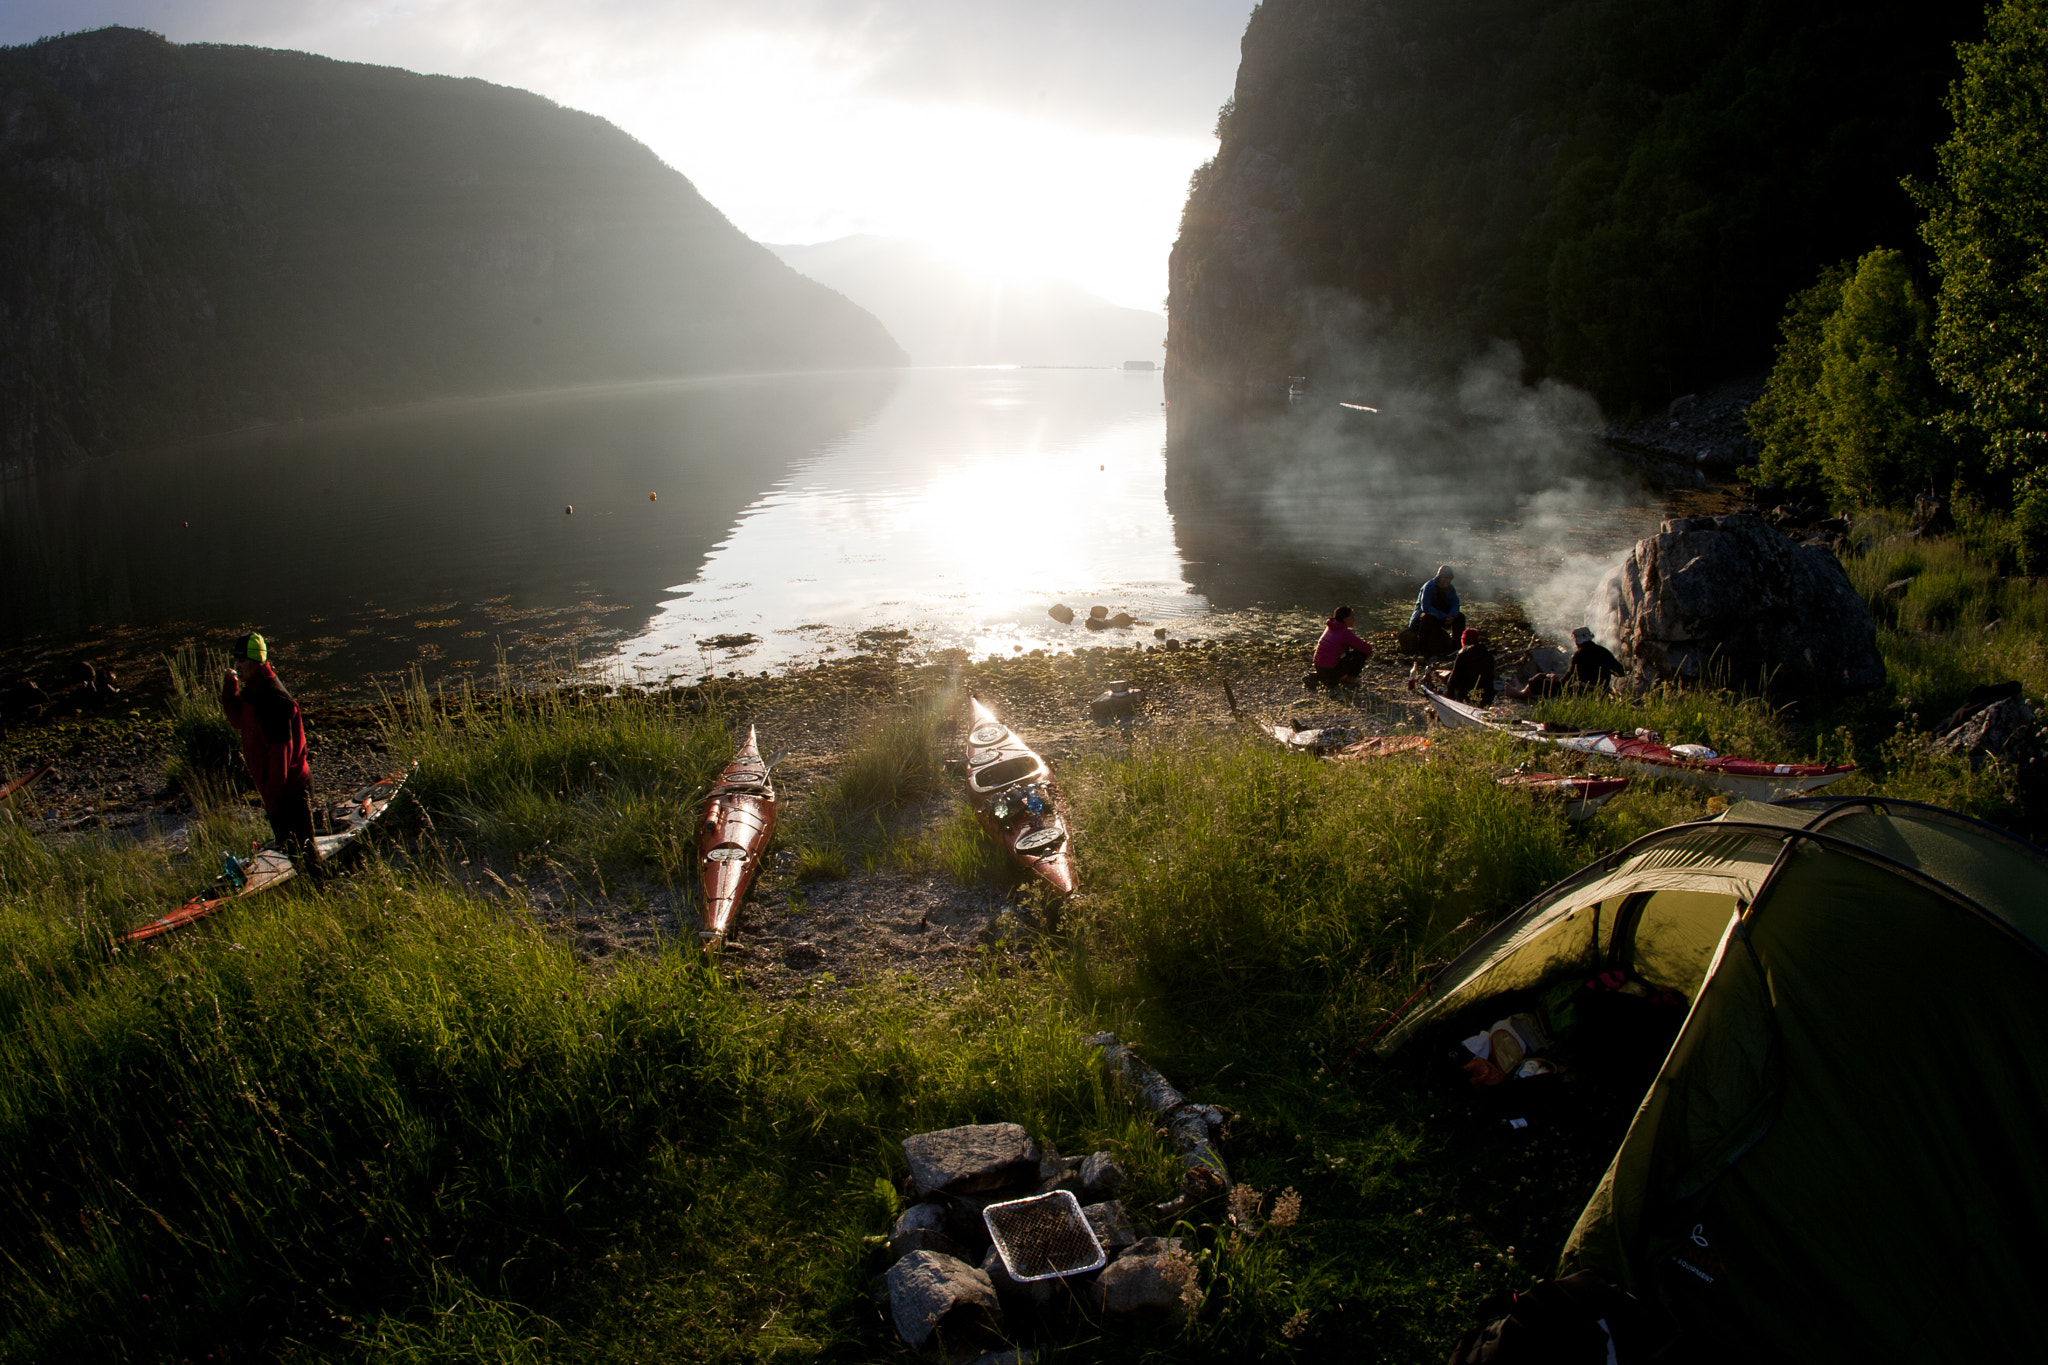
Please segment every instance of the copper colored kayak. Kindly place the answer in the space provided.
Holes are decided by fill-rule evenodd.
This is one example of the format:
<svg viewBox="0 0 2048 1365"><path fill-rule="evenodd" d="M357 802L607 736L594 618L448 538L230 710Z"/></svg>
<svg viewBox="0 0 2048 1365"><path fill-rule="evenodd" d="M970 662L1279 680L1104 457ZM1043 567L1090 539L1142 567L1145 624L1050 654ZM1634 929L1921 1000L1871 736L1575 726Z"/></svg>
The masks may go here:
<svg viewBox="0 0 2048 1365"><path fill-rule="evenodd" d="M760 754L754 729L750 727L748 737L705 800L698 824L697 842L703 898L699 935L701 944L715 949L728 935L738 908L753 881L776 823L776 800L767 765Z"/></svg>
<svg viewBox="0 0 2048 1365"><path fill-rule="evenodd" d="M1046 762L997 719L988 707L972 697L967 778L970 804L989 835L1005 848L1015 862L1065 895L1076 889L1067 816Z"/></svg>

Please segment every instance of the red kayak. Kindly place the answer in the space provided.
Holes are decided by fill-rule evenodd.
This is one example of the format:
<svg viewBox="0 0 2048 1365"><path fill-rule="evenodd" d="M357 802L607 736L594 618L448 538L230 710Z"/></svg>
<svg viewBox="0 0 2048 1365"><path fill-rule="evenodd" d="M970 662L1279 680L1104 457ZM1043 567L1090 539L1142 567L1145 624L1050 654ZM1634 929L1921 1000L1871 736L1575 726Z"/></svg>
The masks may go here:
<svg viewBox="0 0 2048 1365"><path fill-rule="evenodd" d="M1786 764L1719 755L1698 745L1667 746L1643 730L1632 736L1617 732L1587 731L1523 720L1507 721L1424 687L1419 689L1441 722L1448 728L1475 728L1504 733L1518 739L1613 759L1622 767L1645 776L1668 778L1718 789L1730 795L1760 802L1770 802L1817 789L1855 773L1856 764Z"/></svg>
<svg viewBox="0 0 2048 1365"><path fill-rule="evenodd" d="M1559 775L1546 772L1517 772L1496 778L1498 785L1535 796L1561 799L1564 803L1564 814L1568 820L1578 821L1590 818L1607 801L1628 787L1631 779L1623 777L1599 777Z"/></svg>
<svg viewBox="0 0 2048 1365"><path fill-rule="evenodd" d="M760 755L755 730L751 726L747 739L708 794L699 818L697 839L703 900L700 916L700 944L714 950L723 944L739 907L755 877L776 823L776 800L767 765Z"/></svg>
<svg viewBox="0 0 2048 1365"><path fill-rule="evenodd" d="M292 879L298 871L288 855L276 846L266 844L245 860L226 854L218 888L210 893L194 897L176 909L121 937L122 943L147 941L206 917L236 901L264 892ZM336 857L386 811L407 779L404 773L394 773L361 790L331 808L331 821L341 832L314 838L314 856L322 864Z"/></svg>
<svg viewBox="0 0 2048 1365"><path fill-rule="evenodd" d="M970 697L971 713L967 778L970 804L990 837L1003 846L1017 864L1063 894L1072 894L1077 884L1071 857L1071 841L1064 808L1047 764L979 701Z"/></svg>

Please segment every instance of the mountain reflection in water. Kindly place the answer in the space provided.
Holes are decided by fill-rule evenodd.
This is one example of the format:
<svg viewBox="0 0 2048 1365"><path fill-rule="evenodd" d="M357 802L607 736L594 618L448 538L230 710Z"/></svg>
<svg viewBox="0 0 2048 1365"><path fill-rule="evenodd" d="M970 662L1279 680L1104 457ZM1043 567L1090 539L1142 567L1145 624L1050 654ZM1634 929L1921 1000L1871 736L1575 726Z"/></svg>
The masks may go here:
<svg viewBox="0 0 2048 1365"><path fill-rule="evenodd" d="M799 460L871 420L900 380L891 373L673 382L464 402L246 432L178 450L83 463L0 484L0 645L40 636L59 643L120 625L217 638L255 626L273 635L298 676L350 679L424 663L430 672L489 662L500 641L516 654L595 647L644 627L667 587L692 576L741 511Z"/></svg>

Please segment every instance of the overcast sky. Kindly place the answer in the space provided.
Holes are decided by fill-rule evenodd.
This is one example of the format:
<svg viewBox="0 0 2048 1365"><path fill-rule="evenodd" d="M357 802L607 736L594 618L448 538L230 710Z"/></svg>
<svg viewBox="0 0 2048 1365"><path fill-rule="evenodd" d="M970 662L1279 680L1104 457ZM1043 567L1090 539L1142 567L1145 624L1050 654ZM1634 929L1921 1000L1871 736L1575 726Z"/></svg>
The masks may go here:
<svg viewBox="0 0 2048 1365"><path fill-rule="evenodd" d="M1062 274L1122 304L1159 309L1165 289L1165 262L1191 170L1214 151L1214 113L1232 89L1248 0L669 0L0 0L0 44L119 23L152 29L172 39L278 47L518 86L608 118L652 147L752 237L769 242L815 242L862 231L922 238L972 265Z"/></svg>

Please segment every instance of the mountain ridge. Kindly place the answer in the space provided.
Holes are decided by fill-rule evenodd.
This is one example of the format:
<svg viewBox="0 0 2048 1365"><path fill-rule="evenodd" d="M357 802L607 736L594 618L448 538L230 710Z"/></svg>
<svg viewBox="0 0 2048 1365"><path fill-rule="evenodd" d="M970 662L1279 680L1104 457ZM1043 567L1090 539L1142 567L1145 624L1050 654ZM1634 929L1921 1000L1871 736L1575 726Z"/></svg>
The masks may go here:
<svg viewBox="0 0 2048 1365"><path fill-rule="evenodd" d="M505 86L258 48L177 43L116 27L0 50L0 261L0 466L186 440L212 431L422 400L713 373L902 365L907 358L875 318L753 243L647 147L602 119Z"/></svg>

